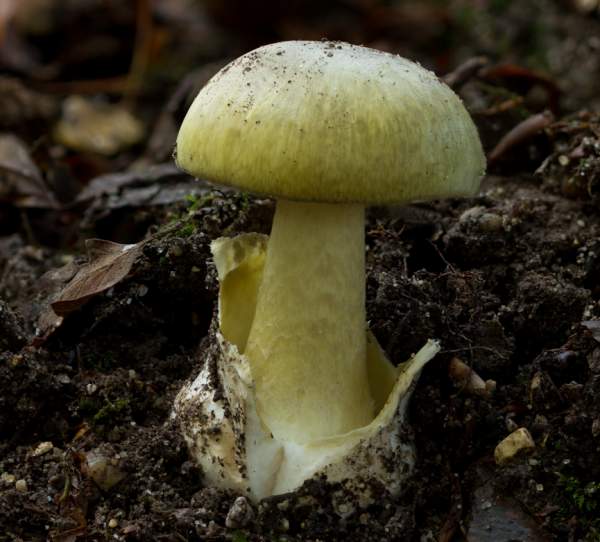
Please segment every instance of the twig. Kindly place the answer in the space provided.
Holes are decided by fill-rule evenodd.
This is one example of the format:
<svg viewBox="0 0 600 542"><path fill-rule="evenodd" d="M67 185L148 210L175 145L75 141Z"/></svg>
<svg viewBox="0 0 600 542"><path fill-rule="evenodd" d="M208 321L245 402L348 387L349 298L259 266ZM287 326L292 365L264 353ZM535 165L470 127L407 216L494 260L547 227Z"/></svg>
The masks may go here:
<svg viewBox="0 0 600 542"><path fill-rule="evenodd" d="M510 149L515 146L524 142L540 132L554 122L554 115L547 110L541 113L533 115L517 125L501 138L501 139L488 156L488 163L492 163L496 161Z"/></svg>
<svg viewBox="0 0 600 542"><path fill-rule="evenodd" d="M454 89L461 87L465 83L479 72L481 69L489 64L489 59L484 56L477 56L479 57L474 57L467 60L461 64L451 72L442 77L442 80L449 86Z"/></svg>

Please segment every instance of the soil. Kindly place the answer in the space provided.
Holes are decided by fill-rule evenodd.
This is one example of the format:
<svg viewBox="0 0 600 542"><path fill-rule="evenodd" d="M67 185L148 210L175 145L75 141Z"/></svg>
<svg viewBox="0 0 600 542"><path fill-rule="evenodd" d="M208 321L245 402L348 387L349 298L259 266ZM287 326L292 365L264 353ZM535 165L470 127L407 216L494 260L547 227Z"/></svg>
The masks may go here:
<svg viewBox="0 0 600 542"><path fill-rule="evenodd" d="M220 8L208 2L201 32L214 37L214 50L200 53L205 69L170 87L171 98L155 87L142 97L140 107L158 128L137 145L107 158L45 139L59 116L55 91L11 60L11 80L0 79L0 95L13 96L12 118L3 114L2 129L22 138L44 181L23 169L15 186L0 152L0 472L0 541L191 541L377 541L388 540L508 542L512 540L600 541L600 216L597 186L600 181L600 118L595 112L600 85L597 58L586 53L598 49L599 14L561 3L496 3L487 11L449 9L442 18L436 3L408 15L430 21L428 37L450 36L447 54L441 60L418 35L403 41L384 23L391 12L371 6L370 18L362 19L343 2L332 2L331 12L347 18L344 29L330 21L331 36L402 52L448 72L476 54L487 54L489 62L461 79L456 88L473 115L488 154L497 149L478 197L369 210L367 225L367 306L369 326L394 364L405 360L431 337L440 340L443 351L424 369L411 401L409 415L419 456L415 472L399 496L382 493L371 506L349 505L341 487L322 479L308 481L299 491L253 504L236 494L206 486L171 417L174 396L186 380L197 373L215 316L218 285L208 246L215 237L251 231L269 234L274 202L214 187L175 171L168 164L173 135L192 94L228 58L268 38L308 37L317 12L327 21L328 9L294 7L289 14L271 11L271 18L239 40L232 38L241 21L224 20ZM95 237L136 245L136 258L109 265L101 270L103 285L65 300L66 287L86 262L84 240ZM499 465L494 456L496 446L517 428L527 428L536 446ZM451 370L459 360L488 383L484 390L472 388ZM520 124L547 109L554 114L534 130ZM536 42L520 40L531 28L532 13L541 13ZM410 17L398 7L398 24L412 25ZM61 76L77 70L63 58ZM185 24L166 10L156 17ZM511 28L501 47L495 36ZM35 81L33 91L16 80ZM37 37L29 45L43 47ZM23 203L33 195L36 205Z"/></svg>

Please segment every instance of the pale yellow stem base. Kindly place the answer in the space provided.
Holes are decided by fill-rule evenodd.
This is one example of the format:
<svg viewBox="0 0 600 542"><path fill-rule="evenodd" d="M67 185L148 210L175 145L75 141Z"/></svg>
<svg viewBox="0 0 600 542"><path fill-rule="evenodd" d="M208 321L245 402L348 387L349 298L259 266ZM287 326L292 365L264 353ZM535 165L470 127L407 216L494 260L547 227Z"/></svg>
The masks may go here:
<svg viewBox="0 0 600 542"><path fill-rule="evenodd" d="M368 384L366 358L365 283L364 260L364 209L362 205L342 204L303 203L280 200L277 205L253 322L244 353L249 360L256 389L257 410L263 422L277 439L301 443L340 434L368 424L374 418L374 407Z"/></svg>

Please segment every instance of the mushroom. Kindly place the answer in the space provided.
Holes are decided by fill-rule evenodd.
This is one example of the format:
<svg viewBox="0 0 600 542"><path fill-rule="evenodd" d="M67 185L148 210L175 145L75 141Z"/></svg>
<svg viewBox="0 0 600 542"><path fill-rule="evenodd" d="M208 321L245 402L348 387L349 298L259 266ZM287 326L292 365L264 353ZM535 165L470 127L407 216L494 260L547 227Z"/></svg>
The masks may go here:
<svg viewBox="0 0 600 542"><path fill-rule="evenodd" d="M177 139L177 162L183 169L218 183L278 198L269 241L255 234L219 240L212 245L221 284L219 362L210 370L208 360L194 382L187 384L176 399L175 413L198 461L224 486L247 490L254 498L295 488L306 478L325 469L330 477L352 478L358 475L348 458L384 434L388 435L376 446L396 455L402 445L407 466L412 465L411 447L397 441L399 423L413 378L439 348L432 341L399 372L389 363L367 331L365 307L365 268L364 225L365 205L401 204L414 200L475 194L486 165L476 128L459 98L431 72L398 56L340 42L289 41L265 46L242 56L221 70L199 93L185 117ZM206 423L219 425L219 442L208 442ZM210 392L216 373L225 392ZM390 476L379 473L373 476L388 485ZM243 415L233 420L233 403Z"/></svg>

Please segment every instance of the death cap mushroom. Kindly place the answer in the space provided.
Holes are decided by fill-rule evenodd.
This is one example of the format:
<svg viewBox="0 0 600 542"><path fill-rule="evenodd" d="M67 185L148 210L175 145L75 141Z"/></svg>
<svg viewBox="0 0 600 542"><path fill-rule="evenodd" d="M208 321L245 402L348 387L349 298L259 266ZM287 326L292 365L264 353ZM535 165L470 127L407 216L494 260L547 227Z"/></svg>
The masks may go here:
<svg viewBox="0 0 600 542"><path fill-rule="evenodd" d="M485 164L476 129L459 99L430 72L400 57L342 43L316 42L285 42L260 48L238 59L218 73L199 94L185 118L178 137L178 164L196 175L221 183L279 198L267 250L260 250L245 236L214 241L213 248L221 282L218 368L223 392L212 390L206 361L197 379L180 391L175 408L191 452L216 483L233 488L247 488L257 497L291 490L317 473L348 480L377 479L386 487L398 487L413 465L413 448L402 431L402 422L413 379L440 347L432 340L399 372L382 355L370 356L366 330L364 255L364 204L402 203L416 199L475 193ZM228 438L205 433L203 412L223 412ZM218 263L238 259L246 252L255 255L235 270L235 295L230 295L232 280ZM245 415L234 416L221 403L225 398ZM398 468L386 469L392 456ZM376 473L362 466L377 465Z"/></svg>

